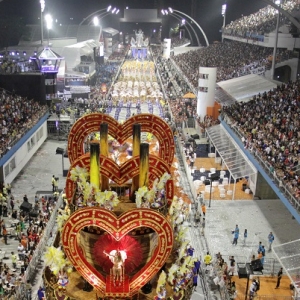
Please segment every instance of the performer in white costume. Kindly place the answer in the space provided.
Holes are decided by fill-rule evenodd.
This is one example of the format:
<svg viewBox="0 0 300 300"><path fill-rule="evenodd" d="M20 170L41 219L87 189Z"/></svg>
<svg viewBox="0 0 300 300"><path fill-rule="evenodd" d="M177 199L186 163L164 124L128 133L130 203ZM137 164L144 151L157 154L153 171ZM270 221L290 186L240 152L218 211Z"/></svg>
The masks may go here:
<svg viewBox="0 0 300 300"><path fill-rule="evenodd" d="M127 255L125 251L116 250L112 250L110 253L106 253L104 250L104 254L107 255L113 264L112 270L114 283L115 285L116 281L122 282L123 278L124 270L124 263L127 258Z"/></svg>

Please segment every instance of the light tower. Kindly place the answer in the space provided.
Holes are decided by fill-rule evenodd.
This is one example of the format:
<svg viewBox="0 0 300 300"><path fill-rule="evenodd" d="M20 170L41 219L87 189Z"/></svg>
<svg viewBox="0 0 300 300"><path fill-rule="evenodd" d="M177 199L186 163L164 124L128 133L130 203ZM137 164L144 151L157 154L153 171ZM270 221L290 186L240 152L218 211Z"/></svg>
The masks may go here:
<svg viewBox="0 0 300 300"><path fill-rule="evenodd" d="M45 7L45 0L40 0L41 12L41 17L40 15L41 23L41 45L43 45L43 14Z"/></svg>

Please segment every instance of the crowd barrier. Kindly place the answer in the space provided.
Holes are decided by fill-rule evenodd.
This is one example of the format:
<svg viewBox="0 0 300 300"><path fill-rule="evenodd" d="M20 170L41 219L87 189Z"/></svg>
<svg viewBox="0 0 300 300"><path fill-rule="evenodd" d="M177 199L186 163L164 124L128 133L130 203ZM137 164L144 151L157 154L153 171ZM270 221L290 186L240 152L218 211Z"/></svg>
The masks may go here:
<svg viewBox="0 0 300 300"><path fill-rule="evenodd" d="M271 170L271 166L269 162L268 162L262 157L258 151L254 149L254 150L250 151L251 153L263 168L267 174L272 180L273 182L280 190L285 196L286 198L293 207L300 211L300 200L296 199L292 193L289 189L288 185L284 184L283 183L281 179L282 178L278 178L275 172ZM245 140L246 138L243 133L239 130L237 126L235 126L231 125L232 122L227 123L228 117L227 115L224 119L224 120L241 140L244 136Z"/></svg>

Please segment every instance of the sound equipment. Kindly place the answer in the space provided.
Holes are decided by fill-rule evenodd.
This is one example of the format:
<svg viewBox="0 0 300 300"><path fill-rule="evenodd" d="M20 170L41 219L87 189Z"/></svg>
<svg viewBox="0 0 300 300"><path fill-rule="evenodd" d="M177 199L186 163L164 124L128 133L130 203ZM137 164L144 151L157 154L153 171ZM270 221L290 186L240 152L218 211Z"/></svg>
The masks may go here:
<svg viewBox="0 0 300 300"><path fill-rule="evenodd" d="M206 185L210 185L210 180L205 180L204 183Z"/></svg>
<svg viewBox="0 0 300 300"><path fill-rule="evenodd" d="M20 208L20 210L23 210L25 212L30 212L32 208L32 204L24 201L21 205Z"/></svg>
<svg viewBox="0 0 300 300"><path fill-rule="evenodd" d="M260 259L258 259L251 261L251 262L250 266L253 271L258 272L262 272L263 268L263 266Z"/></svg>
<svg viewBox="0 0 300 300"><path fill-rule="evenodd" d="M194 139L199 139L200 138L198 134L195 134L190 136Z"/></svg>
<svg viewBox="0 0 300 300"><path fill-rule="evenodd" d="M244 267L239 267L238 270L238 274L239 278L247 278L248 276L246 266Z"/></svg>
<svg viewBox="0 0 300 300"><path fill-rule="evenodd" d="M56 150L56 154L64 154L64 149L59 147L57 147Z"/></svg>

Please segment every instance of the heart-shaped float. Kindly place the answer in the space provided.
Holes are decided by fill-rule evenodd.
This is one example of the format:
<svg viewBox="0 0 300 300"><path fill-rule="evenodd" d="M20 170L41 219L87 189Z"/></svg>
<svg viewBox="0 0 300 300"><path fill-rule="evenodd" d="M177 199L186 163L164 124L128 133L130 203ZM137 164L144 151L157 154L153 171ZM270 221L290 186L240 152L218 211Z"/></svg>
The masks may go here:
<svg viewBox="0 0 300 300"><path fill-rule="evenodd" d="M62 243L66 254L69 259L78 272L98 291L108 296L123 296L130 297L137 293L139 289L145 285L163 266L172 251L173 243L173 231L171 226L167 219L161 214L154 210L148 209L136 209L128 211L117 217L114 213L104 209L96 207L91 207L80 209L73 213L67 221L63 229L62 236ZM84 256L83 252L78 243L80 230L88 226L96 227L104 231L116 240L120 240L130 232L141 227L146 227L151 229L157 234L157 244L152 253L150 260L130 278L127 275L128 289L124 290L111 288L111 284L108 284L109 276L105 277L90 264Z"/></svg>
<svg viewBox="0 0 300 300"><path fill-rule="evenodd" d="M120 166L111 159L104 156L100 156L100 173L110 179L117 184L121 185L129 181L130 179L139 174L139 157L135 157L131 158L126 161ZM170 173L170 170L168 166L165 161L154 155L149 155L149 183L151 184L155 178L159 178L165 173ZM90 153L83 155L74 161L69 169L71 170L77 166L84 168L89 172L90 168ZM69 170L66 181L66 197L70 203L76 186L74 182L70 179L71 173ZM166 191L166 196L168 201L173 200L174 192L173 179L167 181L165 189Z"/></svg>
<svg viewBox="0 0 300 300"><path fill-rule="evenodd" d="M108 115L99 113L93 113L84 116L77 120L75 124L71 128L68 139L68 157L71 163L84 154L84 149L83 147L86 137L91 133L99 131L101 123L108 123L108 133L122 145L132 134L132 126L135 124L141 124L141 132L148 132L153 134L158 139L160 147L159 148L159 157L163 159L170 167L173 161L175 150L173 133L169 125L164 120L157 116L150 114L141 114L133 116L121 124L112 117Z"/></svg>

